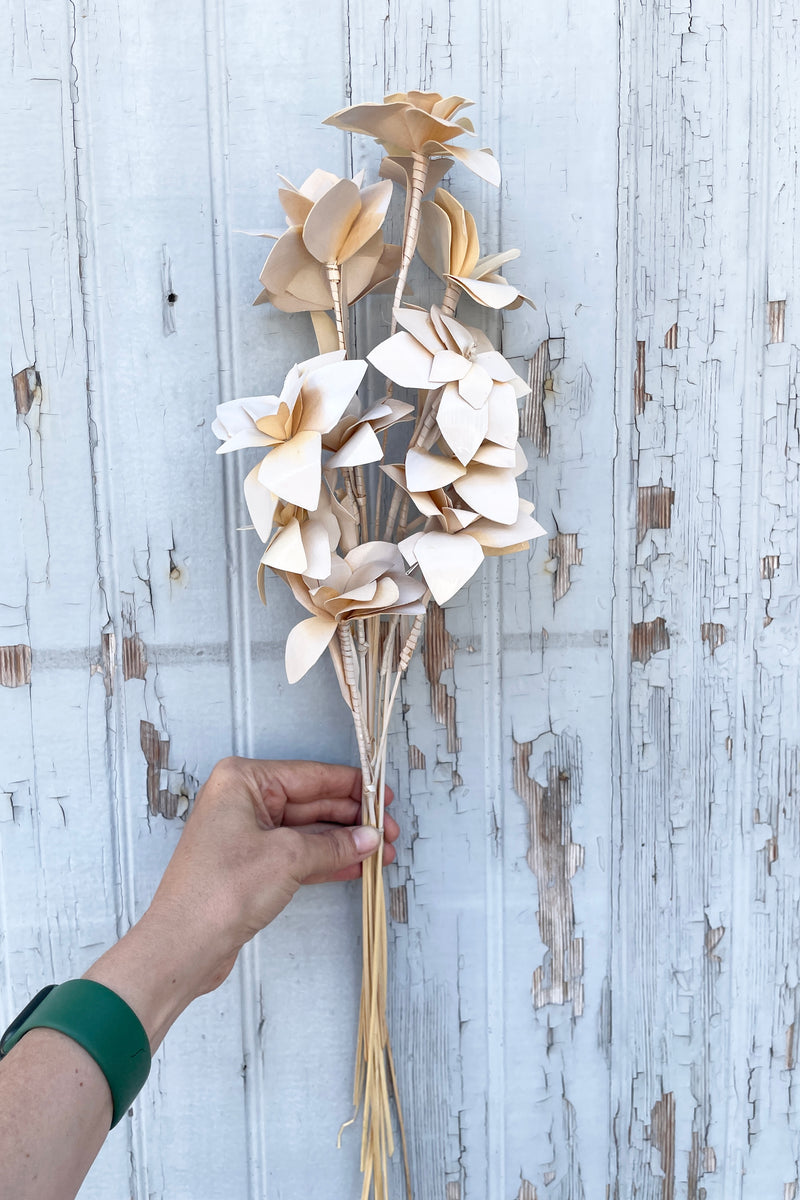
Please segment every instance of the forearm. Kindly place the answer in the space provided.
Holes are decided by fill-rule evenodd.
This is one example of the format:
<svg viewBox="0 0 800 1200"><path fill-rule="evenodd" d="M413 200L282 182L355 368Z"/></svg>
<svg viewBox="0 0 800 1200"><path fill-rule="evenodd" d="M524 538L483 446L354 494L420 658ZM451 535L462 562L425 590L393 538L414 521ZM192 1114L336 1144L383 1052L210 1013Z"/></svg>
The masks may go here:
<svg viewBox="0 0 800 1200"><path fill-rule="evenodd" d="M112 1098L106 1079L91 1056L73 1040L52 1029L34 1029L24 1036L0 1065L0 1144L4 1149L0 1162L0 1196L23 1200L70 1200L75 1196L109 1129L112 1116Z"/></svg>
<svg viewBox="0 0 800 1200"><path fill-rule="evenodd" d="M23 1200L73 1200L111 1127L113 1099L105 1076L88 1052L66 1035L49 1029L34 1029L25 1034L0 1065L0 1196ZM173 1022L198 992L196 940L173 926L168 914L157 911L149 913L87 971L84 977L107 986L129 1005L143 1025L153 1052Z"/></svg>

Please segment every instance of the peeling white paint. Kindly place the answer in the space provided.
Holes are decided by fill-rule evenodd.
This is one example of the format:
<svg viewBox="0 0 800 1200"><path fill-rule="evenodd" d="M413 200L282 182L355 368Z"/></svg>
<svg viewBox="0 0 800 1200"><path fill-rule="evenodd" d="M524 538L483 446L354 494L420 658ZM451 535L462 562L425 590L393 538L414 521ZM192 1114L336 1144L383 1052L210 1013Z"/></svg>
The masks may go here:
<svg viewBox="0 0 800 1200"><path fill-rule="evenodd" d="M263 610L252 586L258 546L245 532L236 465L215 460L209 420L218 401L265 387L310 347L304 320L251 306L264 247L232 231L280 223L273 173L376 166L374 145L343 140L317 122L344 103L418 85L476 96L475 125L502 160L500 196L454 169L451 186L477 213L487 248L522 247L508 274L536 299L538 311L511 313L493 331L535 388L522 416L531 460L526 482L548 534L529 554L494 562L449 608L410 670L391 748L404 838L391 878L394 1036L419 1200L685 1200L797 1196L800 1154L794 1094L798 985L800 469L797 182L800 33L790 5L777 0L627 5L512 6L508 0L388 0L272 10L244 3L79 5L13 0L4 20L14 82L2 86L15 170L1 186L7 251L0 267L5 402L0 403L0 1021L44 983L77 974L144 909L180 830L179 816L215 760L228 752L350 760L353 740L329 669L289 690L280 663L294 604L276 580ZM249 949L238 977L198 1004L169 1036L133 1118L110 1138L81 1196L250 1197L358 1194L357 1134L334 1148L349 1102L359 962L357 888L310 889ZM538 835L524 801L557 798L563 853ZM370 299L357 333L365 345L385 330L381 300ZM514 788L514 746L529 745L527 787ZM570 788L557 777L560 747L576 747ZM415 300L428 297L431 277L416 272ZM568 968L552 987L553 944ZM553 904L547 862L562 864Z"/></svg>

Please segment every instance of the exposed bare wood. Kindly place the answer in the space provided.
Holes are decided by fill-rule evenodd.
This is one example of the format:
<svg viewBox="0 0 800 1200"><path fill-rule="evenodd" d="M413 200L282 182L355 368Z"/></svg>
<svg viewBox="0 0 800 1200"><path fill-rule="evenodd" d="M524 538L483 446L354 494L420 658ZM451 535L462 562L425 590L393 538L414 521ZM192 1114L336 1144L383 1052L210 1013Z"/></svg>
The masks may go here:
<svg viewBox="0 0 800 1200"><path fill-rule="evenodd" d="M651 621L636 623L632 628L630 637L631 657L633 662L647 663L653 654L670 647L670 640L664 617L658 617Z"/></svg>
<svg viewBox="0 0 800 1200"><path fill-rule="evenodd" d="M524 402L520 417L520 436L530 439L541 457L546 459L550 452L550 434L545 409L546 392L550 371L549 343L546 339L540 345L529 361L528 384L531 390Z"/></svg>
<svg viewBox="0 0 800 1200"><path fill-rule="evenodd" d="M0 686L14 688L29 684L31 680L32 652L30 646L23 644L9 646L0 646Z"/></svg>

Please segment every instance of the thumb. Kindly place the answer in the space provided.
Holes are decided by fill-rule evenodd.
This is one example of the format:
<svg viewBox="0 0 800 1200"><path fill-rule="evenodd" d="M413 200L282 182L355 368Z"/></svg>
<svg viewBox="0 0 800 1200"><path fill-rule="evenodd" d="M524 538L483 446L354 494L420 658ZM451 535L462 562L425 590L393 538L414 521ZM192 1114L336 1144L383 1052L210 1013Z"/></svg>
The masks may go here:
<svg viewBox="0 0 800 1200"><path fill-rule="evenodd" d="M350 828L344 827L327 829L303 835L304 851L301 869L303 880L329 877L358 864L375 853L381 843L381 835L378 829L368 826L359 826Z"/></svg>

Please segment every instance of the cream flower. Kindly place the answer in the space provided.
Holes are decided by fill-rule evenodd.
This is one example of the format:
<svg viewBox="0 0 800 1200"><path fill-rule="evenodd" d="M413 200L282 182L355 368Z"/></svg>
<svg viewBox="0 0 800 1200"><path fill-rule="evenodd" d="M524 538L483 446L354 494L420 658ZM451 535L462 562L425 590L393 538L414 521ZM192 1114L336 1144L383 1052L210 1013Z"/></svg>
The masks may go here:
<svg viewBox="0 0 800 1200"><path fill-rule="evenodd" d="M286 574L296 599L313 615L292 628L286 643L286 671L290 684L299 680L320 657L332 639L339 625L352 619L385 614L420 615L426 610L422 599L427 589L423 581L410 577L398 547L392 543L377 541L356 546L343 557L335 556L329 576L320 583L298 574Z"/></svg>
<svg viewBox="0 0 800 1200"><path fill-rule="evenodd" d="M366 134L384 146L390 156L415 155L430 159L448 155L453 156L482 178L496 185L500 183L500 171L496 160L487 148L477 150L451 144L452 140L465 134L474 135L472 123L465 116L454 120L455 114L473 102L457 96L445 97L435 92L411 91L386 95L382 103L369 103L350 106L333 114L323 123L348 131Z"/></svg>
<svg viewBox="0 0 800 1200"><path fill-rule="evenodd" d="M224 453L252 446L267 448L269 452L249 479L248 507L255 525L262 533L271 501L257 495L256 484L271 495L310 511L316 509L320 499L321 477L322 437L334 428L348 406L366 371L366 363L361 360L345 360L343 351L335 351L295 365L288 373L280 396L249 397L230 401L219 406L212 430L223 442L217 453Z"/></svg>
<svg viewBox="0 0 800 1200"><path fill-rule="evenodd" d="M533 505L518 496L516 477L524 471L527 464L520 448L510 452L498 447L486 446L481 453L486 461L473 461L466 470L455 460L410 449L405 466L385 466L384 471L407 492L425 519L425 527L400 543L400 549L410 566L418 565L436 602L443 605L477 572L485 555L507 554L522 549L546 531L532 518Z"/></svg>
<svg viewBox="0 0 800 1200"><path fill-rule="evenodd" d="M525 302L535 307L530 299L524 296L495 271L503 264L519 257L520 251L515 249L481 258L477 228L474 218L450 193L437 188L434 200L423 202L421 208L421 229L418 244L419 253L426 265L445 282L457 285L479 304L495 309L516 308Z"/></svg>
<svg viewBox="0 0 800 1200"><path fill-rule="evenodd" d="M485 440L513 449L518 436L519 421L517 400L531 390L481 331L463 325L434 306L430 312L409 308L396 309L397 321L404 329L381 343L367 356L369 362L400 386L431 390L443 388L436 416L438 428L452 451L463 465L468 463Z"/></svg>
<svg viewBox="0 0 800 1200"><path fill-rule="evenodd" d="M325 464L325 470L357 466L379 461L383 455L383 449L377 435L397 423L409 420L414 411L414 406L391 397L385 397L362 415L346 414L335 428L322 439L324 447L334 452Z"/></svg>
<svg viewBox="0 0 800 1200"><path fill-rule="evenodd" d="M267 302L284 311L326 311L333 307L328 264L340 265L344 304L351 304L389 278L399 266L400 247L385 244L381 230L391 197L392 184L388 181L362 188L363 172L350 181L325 171L315 170L298 189L283 178L285 187L279 190L279 198L287 216L288 230L278 238L268 257L260 276L264 289L256 299L255 304Z"/></svg>

